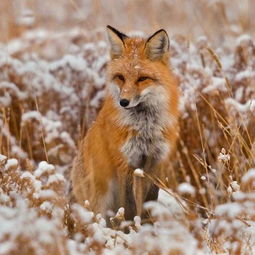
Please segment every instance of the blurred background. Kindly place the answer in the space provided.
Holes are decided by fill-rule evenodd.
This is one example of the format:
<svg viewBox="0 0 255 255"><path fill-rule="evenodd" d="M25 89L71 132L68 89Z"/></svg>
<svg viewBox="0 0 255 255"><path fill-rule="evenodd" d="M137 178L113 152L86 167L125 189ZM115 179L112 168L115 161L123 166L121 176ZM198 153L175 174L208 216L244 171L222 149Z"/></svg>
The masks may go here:
<svg viewBox="0 0 255 255"><path fill-rule="evenodd" d="M131 0L133 1L121 0L57 0L53 1L49 0L0 0L0 41L5 42L15 37L32 28L49 29L57 33L75 27L85 31L96 32L103 30L107 24L114 26L124 31L140 30L145 32L150 33L159 28L164 28L168 31L170 35L177 34L185 35L185 37L193 39L201 35L206 35L209 40L213 43L220 44L224 43L226 36L233 38L244 33L254 34L254 30L255 20L254 16L255 10L255 0L195 0L191 1L187 0ZM93 37L92 32L89 36Z"/></svg>

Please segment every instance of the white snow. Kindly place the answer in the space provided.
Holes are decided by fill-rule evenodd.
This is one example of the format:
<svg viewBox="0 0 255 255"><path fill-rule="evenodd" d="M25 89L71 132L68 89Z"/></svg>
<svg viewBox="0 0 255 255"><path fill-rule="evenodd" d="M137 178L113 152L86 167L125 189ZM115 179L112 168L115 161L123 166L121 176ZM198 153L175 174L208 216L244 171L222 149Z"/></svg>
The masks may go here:
<svg viewBox="0 0 255 255"><path fill-rule="evenodd" d="M215 212L216 216L227 216L231 218L235 218L239 216L243 211L243 210L242 206L238 203L236 202L232 202L234 203L228 203L216 206Z"/></svg>
<svg viewBox="0 0 255 255"><path fill-rule="evenodd" d="M105 96L105 91L99 91L95 96L90 102L90 106L97 108L99 107L100 103Z"/></svg>
<svg viewBox="0 0 255 255"><path fill-rule="evenodd" d="M135 216L134 219L135 227L139 230L141 227L141 217L139 216Z"/></svg>
<svg viewBox="0 0 255 255"><path fill-rule="evenodd" d="M78 216L82 222L83 224L87 224L92 222L92 220L94 217L94 213L87 210L85 208L78 204L73 204L72 207L71 207L74 212L74 213L78 214Z"/></svg>
<svg viewBox="0 0 255 255"><path fill-rule="evenodd" d="M28 111L30 112L23 113L22 116L22 123L24 126L24 123L32 119L34 119L38 121L39 122L43 121L42 120L42 117L40 113L37 111Z"/></svg>
<svg viewBox="0 0 255 255"><path fill-rule="evenodd" d="M255 111L255 99L251 99L249 100L245 103L244 104L240 103L234 99L232 98L227 98L225 101L226 105L233 107L236 111L240 113L253 112Z"/></svg>
<svg viewBox="0 0 255 255"><path fill-rule="evenodd" d="M54 173L56 174L53 174L49 176L47 184L50 185L55 183L64 182L65 182L65 179L63 175L58 173Z"/></svg>
<svg viewBox="0 0 255 255"><path fill-rule="evenodd" d="M50 164L45 161L41 161L43 162L40 162L38 167L35 171L34 175L37 177L39 177L45 174L51 174L55 171L55 167L51 164Z"/></svg>
<svg viewBox="0 0 255 255"><path fill-rule="evenodd" d="M216 77L212 77L212 83L204 88L202 91L203 93L210 94L210 93L218 91L225 92L227 91L226 82L224 78Z"/></svg>
<svg viewBox="0 0 255 255"><path fill-rule="evenodd" d="M68 65L73 69L77 71L85 71L87 68L87 64L86 60L82 57L81 56L65 55L63 58L50 64L49 69L53 71L63 67L63 66Z"/></svg>
<svg viewBox="0 0 255 255"><path fill-rule="evenodd" d="M57 195L53 190L49 189L43 189L45 190L40 190L37 192L33 194L33 197L36 199L46 199L44 200L51 199L57 197Z"/></svg>
<svg viewBox="0 0 255 255"><path fill-rule="evenodd" d="M229 161L230 159L230 155L227 153L226 152L224 148L223 147L218 157L218 160L224 162L225 163Z"/></svg>
<svg viewBox="0 0 255 255"><path fill-rule="evenodd" d="M247 173L242 176L242 180L241 178L242 183L248 183L249 181L253 181L255 184L255 168L252 168L248 170Z"/></svg>
<svg viewBox="0 0 255 255"><path fill-rule="evenodd" d="M138 168L136 170L135 168L134 175L140 177L144 177L144 171L142 169Z"/></svg>
<svg viewBox="0 0 255 255"><path fill-rule="evenodd" d="M31 26L33 25L35 21L35 17L33 11L30 9L24 9L20 11L22 12L17 16L19 17L16 17L16 22L20 25Z"/></svg>
<svg viewBox="0 0 255 255"><path fill-rule="evenodd" d="M5 165L5 169L8 170L12 168L17 168L18 166L18 160L13 158L14 159L8 159L6 164Z"/></svg>
<svg viewBox="0 0 255 255"><path fill-rule="evenodd" d="M125 211L126 210L122 207L120 208L119 208L116 214L116 217L124 217Z"/></svg>
<svg viewBox="0 0 255 255"><path fill-rule="evenodd" d="M27 179L31 180L31 181L36 192L39 192L41 189L42 185L40 180L37 180L33 174L27 171L26 171L23 173L22 174L20 178L23 179Z"/></svg>
<svg viewBox="0 0 255 255"><path fill-rule="evenodd" d="M240 82L244 80L245 79L249 79L253 78L254 80L255 76L255 71L253 70L251 70L247 69L247 70L239 72L236 76L236 78L235 78L237 82Z"/></svg>
<svg viewBox="0 0 255 255"><path fill-rule="evenodd" d="M45 201L40 205L40 209L49 213L51 213L53 210L54 206L51 202L47 201Z"/></svg>
<svg viewBox="0 0 255 255"><path fill-rule="evenodd" d="M6 162L7 162L7 157L4 155L0 154L0 164L2 164Z"/></svg>
<svg viewBox="0 0 255 255"><path fill-rule="evenodd" d="M230 184L230 185L234 192L236 192L240 190L240 186L237 181L232 181Z"/></svg>
<svg viewBox="0 0 255 255"><path fill-rule="evenodd" d="M193 196L195 195L195 188L189 183L186 182L184 183L179 184L177 189L180 194L189 194Z"/></svg>
<svg viewBox="0 0 255 255"><path fill-rule="evenodd" d="M247 43L247 42L252 41L252 37L248 34L244 34L240 36L239 36L236 41L236 46L242 45L240 46L242 46Z"/></svg>
<svg viewBox="0 0 255 255"><path fill-rule="evenodd" d="M2 190L0 188L0 202L5 204L6 203L10 201L10 197L8 195L4 194Z"/></svg>
<svg viewBox="0 0 255 255"><path fill-rule="evenodd" d="M182 207L180 204L172 194L172 191L170 190L166 190L160 189L159 192L158 198L158 202L162 203L167 209L168 207L169 212L173 215L177 216L178 215L182 215L182 217L184 212ZM186 203L184 201L180 201L184 204Z"/></svg>
<svg viewBox="0 0 255 255"><path fill-rule="evenodd" d="M207 179L206 176L202 175L200 178L201 180L205 181Z"/></svg>

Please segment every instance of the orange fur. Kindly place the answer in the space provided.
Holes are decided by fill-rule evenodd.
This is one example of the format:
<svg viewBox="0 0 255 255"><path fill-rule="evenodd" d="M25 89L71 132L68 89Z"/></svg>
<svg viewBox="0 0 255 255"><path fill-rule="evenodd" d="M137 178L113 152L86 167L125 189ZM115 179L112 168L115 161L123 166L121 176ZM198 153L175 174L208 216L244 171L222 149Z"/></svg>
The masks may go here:
<svg viewBox="0 0 255 255"><path fill-rule="evenodd" d="M132 185L132 176L134 169L129 163L121 148L129 139L137 135L140 131L135 129L130 125L121 124L119 120L123 110L116 101L109 91L108 92L102 108L96 120L81 143L78 155L75 160L71 176L73 187L73 192L75 197L79 203L84 203L84 200L89 200L94 211L99 212L105 215L108 209L116 211L121 206L128 210L128 218L133 217L136 212L136 204L127 206L127 186ZM159 83L164 89L169 99L166 104L167 110L171 119L171 124L161 130L162 136L170 149L167 153L167 157L155 163L149 173L159 176L167 170L167 165L174 150L177 137L178 137L178 104L179 94L177 81L170 69L168 65L168 52L164 52L160 58L151 60L148 51L148 40L137 37L127 37L122 41L117 38L112 39L117 41L118 51L112 53L112 59L108 64L108 84L113 82L120 88L120 98L124 98L131 99L139 95L147 88L151 86L156 87ZM152 184L144 180L145 183L143 188L146 195ZM138 82L139 77L151 77L149 78ZM118 75L125 77L124 83ZM148 154L147 161L150 156Z"/></svg>

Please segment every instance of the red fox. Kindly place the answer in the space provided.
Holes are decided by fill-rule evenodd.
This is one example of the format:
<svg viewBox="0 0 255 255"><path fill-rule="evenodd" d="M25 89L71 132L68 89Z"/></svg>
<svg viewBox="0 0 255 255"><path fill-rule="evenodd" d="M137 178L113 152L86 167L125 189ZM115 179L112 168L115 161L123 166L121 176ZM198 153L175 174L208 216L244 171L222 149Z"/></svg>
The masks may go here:
<svg viewBox="0 0 255 255"><path fill-rule="evenodd" d="M133 171L138 168L143 169L145 173L160 177L161 172L167 171L167 166L175 147L176 140L178 136L178 108L179 94L178 83L169 66L169 40L166 31L162 29L157 31L147 39L139 37L130 37L118 31L111 26L107 26L107 32L109 37L111 58L107 67L107 94L102 108L95 122L88 131L86 136L81 142L78 154L74 161L71 177L74 197L81 204L88 199L93 210L105 216L108 210L116 211L120 206L125 208L125 218L131 220L139 212L135 192L140 189L134 188L133 177ZM140 188L142 195L140 203L150 200L157 200L159 187L144 178Z"/></svg>

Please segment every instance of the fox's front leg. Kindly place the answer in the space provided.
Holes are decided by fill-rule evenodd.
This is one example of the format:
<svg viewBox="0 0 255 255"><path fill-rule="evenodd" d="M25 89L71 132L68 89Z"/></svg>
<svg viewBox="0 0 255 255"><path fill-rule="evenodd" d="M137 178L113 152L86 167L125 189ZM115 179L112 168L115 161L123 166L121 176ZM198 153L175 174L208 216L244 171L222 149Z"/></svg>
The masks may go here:
<svg viewBox="0 0 255 255"><path fill-rule="evenodd" d="M136 208L136 215L141 216L142 212L143 205L144 201L148 188L148 181L146 184L144 178L143 170L137 169L134 171L133 178L133 192ZM144 157L143 163L142 161L143 167L143 168L147 173L151 167L151 159L149 158Z"/></svg>
<svg viewBox="0 0 255 255"><path fill-rule="evenodd" d="M143 204L148 201L155 201L158 199L158 195L159 189L154 183L151 183L151 181L145 179L145 177L139 176L138 176L134 174L133 179L133 192L136 208L136 212L138 216L141 216L142 214L143 208Z"/></svg>
<svg viewBox="0 0 255 255"><path fill-rule="evenodd" d="M138 169L134 171L133 178L133 194L135 202L136 208L136 212L139 217L142 213L143 203L150 200L157 200L158 194L158 190L156 186L149 180L144 176L143 172L138 171ZM154 162L153 158L149 157L147 157L144 164L143 168L146 174L147 173L151 173L154 166Z"/></svg>
<svg viewBox="0 0 255 255"><path fill-rule="evenodd" d="M135 172L134 171L133 178L133 192L136 208L136 215L141 216L142 212L142 208L144 200L145 186L144 176L139 175Z"/></svg>

